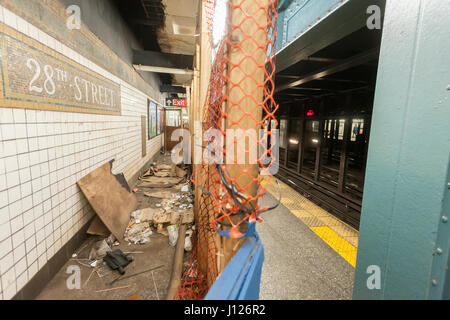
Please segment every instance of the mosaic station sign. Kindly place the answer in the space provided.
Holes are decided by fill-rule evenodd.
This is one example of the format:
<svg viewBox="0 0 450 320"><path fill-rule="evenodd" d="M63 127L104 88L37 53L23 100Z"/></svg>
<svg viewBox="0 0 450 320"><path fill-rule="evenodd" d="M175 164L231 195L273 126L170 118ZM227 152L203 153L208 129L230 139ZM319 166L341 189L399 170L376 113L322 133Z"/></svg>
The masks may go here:
<svg viewBox="0 0 450 320"><path fill-rule="evenodd" d="M21 35L22 41L4 33L0 33L2 86L0 91L2 106L21 107L45 110L50 110L85 113L121 115L121 104L120 85L113 82L49 48L44 46L36 41Z"/></svg>

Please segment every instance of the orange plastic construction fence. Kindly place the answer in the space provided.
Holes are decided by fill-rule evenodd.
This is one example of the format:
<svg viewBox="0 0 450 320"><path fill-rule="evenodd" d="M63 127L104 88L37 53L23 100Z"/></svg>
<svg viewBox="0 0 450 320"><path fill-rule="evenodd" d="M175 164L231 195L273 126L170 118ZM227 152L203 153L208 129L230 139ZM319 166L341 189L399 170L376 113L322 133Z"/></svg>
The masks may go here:
<svg viewBox="0 0 450 320"><path fill-rule="evenodd" d="M203 153L218 161L214 163L203 163L195 168L198 174L193 176L193 182L199 190L199 205L196 214L196 227L191 261L183 274L182 282L176 298L190 300L203 299L209 288L218 276L221 256L217 250L221 235L236 239L246 236L249 226L260 220L259 214L269 209L262 206L269 175L265 175L277 159L271 155L275 144L268 145L267 141L276 139L271 132L279 126L274 115L278 108L274 100L275 76L275 49L278 0L227 0L226 4L227 12L221 14L226 15L225 32L215 52L207 98L203 111L202 128L204 132L210 132L210 141L204 141ZM217 12L211 11L213 24L213 34L216 22ZM217 8L217 0L213 8Z"/></svg>

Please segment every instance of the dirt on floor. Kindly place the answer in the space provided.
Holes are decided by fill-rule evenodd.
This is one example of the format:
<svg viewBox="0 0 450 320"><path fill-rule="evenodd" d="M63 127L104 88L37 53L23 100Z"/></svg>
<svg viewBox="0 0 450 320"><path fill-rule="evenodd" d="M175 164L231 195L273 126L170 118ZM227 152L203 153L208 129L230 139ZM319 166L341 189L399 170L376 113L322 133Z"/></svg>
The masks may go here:
<svg viewBox="0 0 450 320"><path fill-rule="evenodd" d="M89 265L93 261L88 259L90 250L94 243L105 238L98 236L91 236L74 252L75 256L66 263L51 281L47 285L37 298L39 300L127 300L131 299L158 300L165 299L170 279L175 251L175 247L170 245L168 236L157 232L154 227L149 243L143 244L130 244L123 240L118 246L113 246L112 250L119 249L134 260L125 268L125 277L132 276L110 283L121 275L117 271L113 271L102 261L94 268ZM160 207L162 200L144 195L145 192L160 190L180 193L180 186L186 184L187 178L180 185L164 189L146 188L139 187L139 182L134 186L129 186L133 189L138 189L135 194L138 201L138 209L151 208L156 208ZM73 270L79 270L81 278L79 289L68 289L75 283L73 276L78 272ZM155 160L159 164L171 164L170 155L161 155ZM185 251L184 260L186 265L190 257L190 253Z"/></svg>

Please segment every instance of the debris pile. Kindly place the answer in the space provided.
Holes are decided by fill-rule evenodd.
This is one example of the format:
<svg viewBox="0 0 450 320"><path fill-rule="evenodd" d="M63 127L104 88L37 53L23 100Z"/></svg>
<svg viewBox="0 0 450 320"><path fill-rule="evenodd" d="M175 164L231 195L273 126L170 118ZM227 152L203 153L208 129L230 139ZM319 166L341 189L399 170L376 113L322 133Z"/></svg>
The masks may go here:
<svg viewBox="0 0 450 320"><path fill-rule="evenodd" d="M142 191L145 196L156 200L154 207L150 207L134 211L131 215L129 224L124 235L124 240L130 243L137 244L144 244L150 242L150 237L154 231L164 235L168 236L177 230L176 226L182 224L192 225L194 221L193 205L194 201L189 183L186 178L187 174L186 170L175 165L159 164L154 163L139 179L140 183L138 187L138 191ZM168 241L174 246L176 241ZM193 234L191 229L189 234ZM191 245L186 248L190 249Z"/></svg>
<svg viewBox="0 0 450 320"><path fill-rule="evenodd" d="M86 232L92 236L88 243L72 255L72 259L82 265L93 269L83 286L84 288L91 278L92 274L96 273L100 279L115 271L124 275L126 266L134 260L129 255L145 252L122 252L119 247L123 240L129 244L142 245L151 242L151 237L157 232L166 236L170 245L175 246L179 235L179 229L187 229L184 248L187 252L192 250L192 243L191 238L194 228L193 197L187 169L175 165L161 164L154 163L140 178L136 189L131 190L122 174L114 175L111 170L113 162L111 161L90 173L77 182L80 188L97 214ZM128 277L163 267L161 266L137 273ZM116 288L102 290L105 292Z"/></svg>
<svg viewBox="0 0 450 320"><path fill-rule="evenodd" d="M140 210L136 210L138 211L133 212L131 216L131 220L129 225L126 231L124 236L124 240L130 243L137 244L144 244L150 242L150 237L153 233L153 232L148 221L141 221L139 218L140 214Z"/></svg>
<svg viewBox="0 0 450 320"><path fill-rule="evenodd" d="M145 180L144 179L152 176L159 177L173 177L184 178L187 174L186 170L183 169L175 165L160 164L154 163L153 163L149 170L142 175L141 180Z"/></svg>
<svg viewBox="0 0 450 320"><path fill-rule="evenodd" d="M194 224L193 201L192 195L188 194L179 194L173 193L171 195L171 199L161 199L162 201L156 204L156 208L148 208L137 210L132 213L129 225L125 232L124 240L130 243L137 244L143 244L149 242L153 231L163 234L167 236L169 234L167 229L172 226L182 224Z"/></svg>

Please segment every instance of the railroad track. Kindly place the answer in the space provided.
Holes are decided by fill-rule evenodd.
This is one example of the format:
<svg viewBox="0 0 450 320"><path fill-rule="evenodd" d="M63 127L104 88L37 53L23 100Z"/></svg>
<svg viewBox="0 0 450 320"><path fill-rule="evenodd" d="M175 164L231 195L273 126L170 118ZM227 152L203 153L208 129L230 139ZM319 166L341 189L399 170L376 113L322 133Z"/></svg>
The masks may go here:
<svg viewBox="0 0 450 320"><path fill-rule="evenodd" d="M338 218L358 230L359 230L359 226L361 210L361 206L357 203L349 200L307 179L300 176L285 168L280 167L276 177L310 200Z"/></svg>

